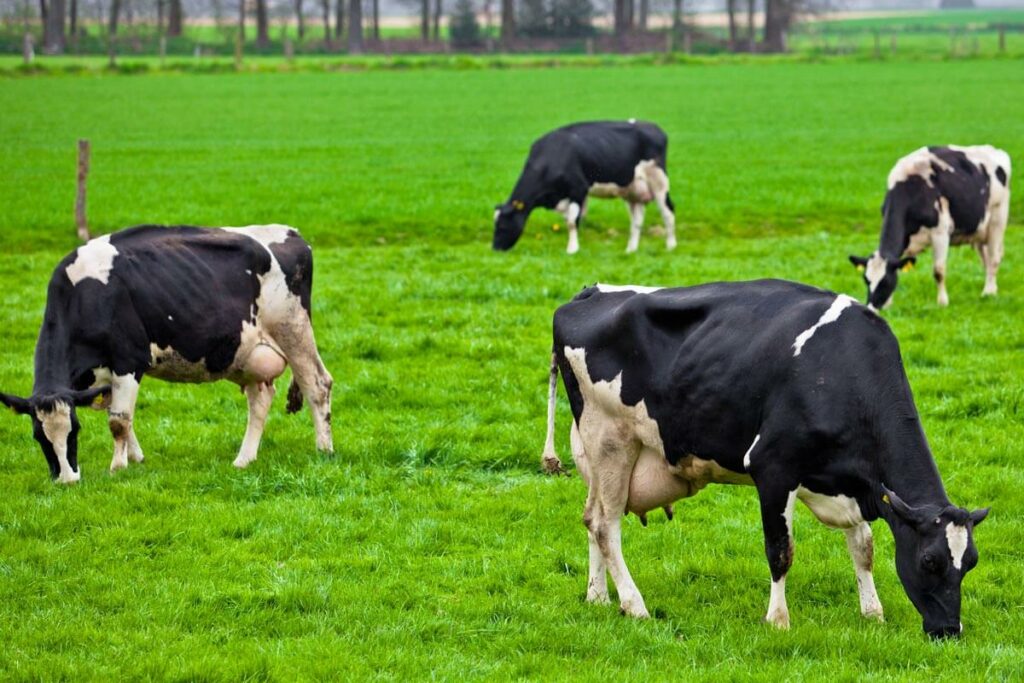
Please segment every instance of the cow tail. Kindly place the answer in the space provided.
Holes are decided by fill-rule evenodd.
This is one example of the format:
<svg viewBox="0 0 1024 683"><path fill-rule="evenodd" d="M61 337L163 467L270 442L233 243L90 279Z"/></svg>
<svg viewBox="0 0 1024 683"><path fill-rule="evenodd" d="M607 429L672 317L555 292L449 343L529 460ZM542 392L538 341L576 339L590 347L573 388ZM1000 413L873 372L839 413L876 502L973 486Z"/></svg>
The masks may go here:
<svg viewBox="0 0 1024 683"><path fill-rule="evenodd" d="M559 474L565 471L555 449L554 435L557 394L557 383L559 370L557 360L557 354L552 350L549 380L548 406L546 439L541 462L542 470L547 474Z"/></svg>
<svg viewBox="0 0 1024 683"><path fill-rule="evenodd" d="M297 383L293 372L293 376L288 391L286 408L286 412L290 414L298 412L301 408L303 403L303 395L301 390Z"/></svg>
<svg viewBox="0 0 1024 683"><path fill-rule="evenodd" d="M669 210L675 215L675 207L669 193L666 193L666 204Z"/></svg>

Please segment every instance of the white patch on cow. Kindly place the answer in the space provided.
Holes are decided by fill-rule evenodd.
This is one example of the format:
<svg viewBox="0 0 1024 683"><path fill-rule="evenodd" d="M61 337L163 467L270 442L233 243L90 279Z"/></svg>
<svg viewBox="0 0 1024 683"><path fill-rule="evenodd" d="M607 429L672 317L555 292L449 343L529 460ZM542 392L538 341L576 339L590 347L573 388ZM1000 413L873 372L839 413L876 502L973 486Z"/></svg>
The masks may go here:
<svg viewBox="0 0 1024 683"><path fill-rule="evenodd" d="M77 285L81 280L89 278L95 279L104 284L108 284L110 273L113 267L113 261L119 252L110 242L110 235L104 235L88 242L77 249L75 261L67 267L65 272L73 285Z"/></svg>
<svg viewBox="0 0 1024 683"><path fill-rule="evenodd" d="M657 287L634 285L614 285L599 283L596 286L600 292L605 293L630 292L641 294L650 294L664 288Z"/></svg>
<svg viewBox="0 0 1024 683"><path fill-rule="evenodd" d="M575 202L571 202L566 211L566 219L569 224L574 225L577 223L581 210L580 205Z"/></svg>
<svg viewBox="0 0 1024 683"><path fill-rule="evenodd" d="M73 470L69 463L67 456L67 440L71 430L70 406L62 401L57 401L51 411L36 410L36 417L40 421L45 438L49 441L57 458L60 470L57 481L64 484L74 483L80 480L80 472Z"/></svg>
<svg viewBox="0 0 1024 683"><path fill-rule="evenodd" d="M788 629L790 624L785 592L785 588L786 576L784 575L777 581L772 582L768 612L766 616L766 621L781 629Z"/></svg>
<svg viewBox="0 0 1024 683"><path fill-rule="evenodd" d="M299 232L291 226L276 224L269 224L267 225L254 225L242 227L229 227L221 228L224 230L246 235L259 242L269 250L269 245L285 242L292 231Z"/></svg>
<svg viewBox="0 0 1024 683"><path fill-rule="evenodd" d="M819 494L801 486L798 490L798 497L812 512L821 522L833 528L846 529L854 527L864 522L858 503L855 499L843 494L831 495Z"/></svg>
<svg viewBox="0 0 1024 683"><path fill-rule="evenodd" d="M169 315L168 314L167 318L169 321L173 321L173 316Z"/></svg>
<svg viewBox="0 0 1024 683"><path fill-rule="evenodd" d="M848 296L840 294L831 305L814 325L801 333L796 338L793 345L794 351L794 357L799 356L804 345L811 339L818 329L837 320L845 309L854 304L855 300Z"/></svg>
<svg viewBox="0 0 1024 683"><path fill-rule="evenodd" d="M879 251L875 251L869 258L866 265L865 274L868 284L869 292L873 293L884 278L886 273L887 265L885 258L880 255Z"/></svg>
<svg viewBox="0 0 1024 683"><path fill-rule="evenodd" d="M630 124L634 124L635 126L637 119L635 118L631 118L627 120Z"/></svg>
<svg viewBox="0 0 1024 683"><path fill-rule="evenodd" d="M747 450L744 456L743 460L744 468L749 471L750 463L750 457L753 450L759 441L760 437L760 434L757 434L754 439L750 446Z"/></svg>
<svg viewBox="0 0 1024 683"><path fill-rule="evenodd" d="M962 563L963 557L968 545L968 532L966 527L949 522L945 528L948 545L954 566L958 570L962 568Z"/></svg>
<svg viewBox="0 0 1024 683"><path fill-rule="evenodd" d="M926 147L922 147L899 159L888 175L887 186L890 190L897 184L913 176L921 177L929 186L933 186L932 179L934 175L933 165L947 172L955 172L954 168L933 153Z"/></svg>
<svg viewBox="0 0 1024 683"><path fill-rule="evenodd" d="M793 539L793 518L795 501L796 501L799 488L788 493L786 506L782 514L785 521L789 538Z"/></svg>
<svg viewBox="0 0 1024 683"><path fill-rule="evenodd" d="M251 275L252 273L251 269L246 269L245 271L247 275ZM497 218L497 215L496 216L495 218ZM495 213L497 214L497 212Z"/></svg>

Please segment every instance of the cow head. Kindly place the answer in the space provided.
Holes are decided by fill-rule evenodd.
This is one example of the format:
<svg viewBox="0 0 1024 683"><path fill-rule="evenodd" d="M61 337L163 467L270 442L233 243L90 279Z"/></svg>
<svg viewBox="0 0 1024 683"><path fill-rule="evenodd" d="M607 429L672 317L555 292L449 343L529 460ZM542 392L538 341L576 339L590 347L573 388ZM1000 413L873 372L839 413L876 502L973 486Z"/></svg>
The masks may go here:
<svg viewBox="0 0 1024 683"><path fill-rule="evenodd" d="M506 251L514 246L522 234L524 230L529 211L524 202L517 200L511 200L503 204L497 205L495 212L495 227L492 245L494 250Z"/></svg>
<svg viewBox="0 0 1024 683"><path fill-rule="evenodd" d="M960 619L962 578L978 563L978 553L973 542L973 529L984 520L990 510L987 508L971 512L952 505L944 507L933 506L911 507L883 485L883 500L894 514L887 515L894 535L897 573L910 599L923 618L923 628L932 638L958 637L963 629Z"/></svg>
<svg viewBox="0 0 1024 683"><path fill-rule="evenodd" d="M25 398L0 393L0 401L15 413L29 415L32 421L34 438L39 443L50 470L51 478L65 484L77 482L80 478L77 457L77 438L79 426L75 407L89 405L102 409L104 400L109 398L110 386L79 391L68 391Z"/></svg>
<svg viewBox="0 0 1024 683"><path fill-rule="evenodd" d="M899 272L910 270L917 261L914 257L898 259L887 259L877 251L867 258L850 255L849 260L863 276L868 289L867 305L874 310L878 310L888 307L897 285Z"/></svg>

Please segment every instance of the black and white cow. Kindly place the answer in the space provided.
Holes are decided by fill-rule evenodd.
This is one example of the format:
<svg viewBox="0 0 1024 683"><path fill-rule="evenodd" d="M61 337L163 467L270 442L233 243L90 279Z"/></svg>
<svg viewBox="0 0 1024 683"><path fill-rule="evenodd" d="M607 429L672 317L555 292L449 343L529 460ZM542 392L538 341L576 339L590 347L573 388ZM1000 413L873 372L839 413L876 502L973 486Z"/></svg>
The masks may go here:
<svg viewBox="0 0 1024 683"><path fill-rule="evenodd" d="M521 236L530 213L538 206L563 212L569 234L567 252L574 255L579 249L577 230L579 220L585 215L587 197L622 198L628 205L631 224L627 254L638 248L646 204L655 200L661 213L666 232L666 247L670 250L676 247L674 206L669 195L669 181L666 171L668 136L655 124L631 119L625 122L584 122L562 127L546 134L533 143L523 170L507 202L496 207L493 249L505 251L512 248Z"/></svg>
<svg viewBox="0 0 1024 683"><path fill-rule="evenodd" d="M878 250L866 258L850 255L849 260L863 273L868 289L868 305L877 309L888 306L897 285L898 271L912 266L917 255L930 245L933 250L933 273L938 289L938 304L945 307L949 301L945 283L947 254L950 245L972 244L980 257L987 276L982 295L995 295L997 291L997 274L1003 255L1003 246L1010 201L1010 158L1007 153L988 145L965 147L923 147L900 159L888 176L887 191L882 209L883 223Z"/></svg>
<svg viewBox="0 0 1024 683"><path fill-rule="evenodd" d="M791 282L766 280L668 289L598 285L586 289L554 314L548 429L542 464L549 473L562 469L553 444L557 374L561 372L574 419L570 434L574 461L589 488L583 519L589 533L590 564L587 600L608 603L606 571L611 572L624 613L641 618L649 614L622 557L619 523L624 512L644 513L696 493L710 482L755 485L760 501L766 552L773 582L766 620L777 626L789 627L784 581L793 557L793 505L799 497L826 526L843 529L856 572L861 611L866 617L883 618L872 576L873 545L869 522L881 517L890 525L895 539L897 571L908 595L924 619L924 629L934 637L960 634L961 579L979 560L972 534L989 510L969 511L950 504L921 426L894 335L882 319L853 299Z"/></svg>
<svg viewBox="0 0 1024 683"><path fill-rule="evenodd" d="M144 459L132 425L140 382L145 374L169 381L199 383L226 379L241 385L249 402L247 431L234 465L243 468L255 459L274 392L273 382L290 364L294 375L288 398L288 412L299 410L304 395L311 408L318 449L333 451L330 421L331 377L319 357L310 320L310 302L313 268L312 249L293 228L280 225L220 228L141 226L93 239L64 258L51 276L43 322L36 347L34 388L28 399L0 393L0 400L15 411L29 416L53 477L64 484L78 481L77 437L79 429L76 407L88 405L109 410L108 422L114 441L111 472Z"/></svg>

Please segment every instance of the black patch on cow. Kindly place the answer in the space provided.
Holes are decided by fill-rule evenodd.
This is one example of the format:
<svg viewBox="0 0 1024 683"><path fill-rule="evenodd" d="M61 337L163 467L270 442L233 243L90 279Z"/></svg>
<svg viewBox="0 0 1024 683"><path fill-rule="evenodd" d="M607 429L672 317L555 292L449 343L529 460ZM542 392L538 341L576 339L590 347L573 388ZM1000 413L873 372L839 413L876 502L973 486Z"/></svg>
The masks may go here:
<svg viewBox="0 0 1024 683"><path fill-rule="evenodd" d="M269 248L278 262L285 276L285 280L290 291L300 298L301 303L307 313L311 313L311 294L313 270L313 260L312 251L306 241L294 230L289 230L286 239L283 243L272 243Z"/></svg>
<svg viewBox="0 0 1024 683"><path fill-rule="evenodd" d="M1001 166L997 166L995 173L996 177L1005 188L1008 184L1008 178L1005 170Z"/></svg>

